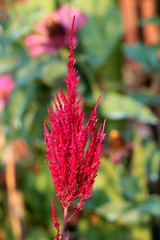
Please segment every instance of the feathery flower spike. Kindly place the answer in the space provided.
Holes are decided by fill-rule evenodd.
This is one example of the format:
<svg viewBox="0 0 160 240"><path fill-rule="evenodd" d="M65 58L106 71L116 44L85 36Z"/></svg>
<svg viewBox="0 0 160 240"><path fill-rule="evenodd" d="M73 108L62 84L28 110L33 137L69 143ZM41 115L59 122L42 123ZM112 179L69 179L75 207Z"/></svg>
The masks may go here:
<svg viewBox="0 0 160 240"><path fill-rule="evenodd" d="M104 131L105 122L98 127L96 124L98 122L96 111L100 97L98 100L85 127L84 122L85 113L83 111L82 97L77 89L78 84L80 79L77 75L77 71L75 67L76 60L74 56L73 35L75 16L74 16L70 33L70 50L68 64L68 69L65 80L69 94L65 95L61 89L55 93L53 99L54 109L50 105L48 109L50 132L44 123L44 134L46 149L47 164L50 170L57 193L57 198L61 203L64 210L64 215L61 233L60 235L59 225L54 207L52 202L52 215L57 232L56 240L68 239L69 237L65 233L65 228L66 224L74 214L77 214L82 207L84 203L92 194L92 190L95 179L102 154L103 146L102 142L105 136ZM74 207L74 212L70 217L68 211L76 199L79 199L78 203Z"/></svg>

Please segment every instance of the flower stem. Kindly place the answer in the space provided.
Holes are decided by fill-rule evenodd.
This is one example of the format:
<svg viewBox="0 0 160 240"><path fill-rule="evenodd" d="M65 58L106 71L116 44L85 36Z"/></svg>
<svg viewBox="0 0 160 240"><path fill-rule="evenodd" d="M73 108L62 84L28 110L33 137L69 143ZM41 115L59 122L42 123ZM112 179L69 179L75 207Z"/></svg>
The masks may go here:
<svg viewBox="0 0 160 240"><path fill-rule="evenodd" d="M65 240L65 232L67 220L68 210L68 208L64 208L64 213L62 227L61 236L61 240Z"/></svg>

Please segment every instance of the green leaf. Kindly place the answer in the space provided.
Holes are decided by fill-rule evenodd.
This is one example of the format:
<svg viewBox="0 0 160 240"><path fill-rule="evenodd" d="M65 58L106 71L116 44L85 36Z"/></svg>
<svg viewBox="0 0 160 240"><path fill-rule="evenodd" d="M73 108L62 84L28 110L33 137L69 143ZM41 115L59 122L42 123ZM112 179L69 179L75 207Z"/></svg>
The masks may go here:
<svg viewBox="0 0 160 240"><path fill-rule="evenodd" d="M129 236L132 236L132 238L129 237L128 239L137 240L150 240L153 238L151 237L152 235L151 229L149 223L150 223L148 220L148 223L142 223L134 224L130 226L130 231Z"/></svg>
<svg viewBox="0 0 160 240"><path fill-rule="evenodd" d="M147 175L148 174L151 181L153 181L153 183L156 183L158 181L160 172L160 152L156 144L153 140L148 140L145 145L143 150L145 159L146 159L147 164L146 162Z"/></svg>
<svg viewBox="0 0 160 240"><path fill-rule="evenodd" d="M157 119L153 112L146 106L140 103L128 96L114 92L108 92L103 98L100 105L102 114L106 117L116 120L117 119L123 119L127 118L132 119L132 118L145 123L156 124L158 120Z"/></svg>
<svg viewBox="0 0 160 240"><path fill-rule="evenodd" d="M144 202L138 206L138 210L142 213L151 215L152 216L160 217L160 200L159 198L155 199L157 198L152 198L150 199L149 199Z"/></svg>
<svg viewBox="0 0 160 240"><path fill-rule="evenodd" d="M0 33L0 42L1 46L4 46L16 41L30 33L33 29L33 25L39 21L41 21L44 16L45 18L47 13L48 15L53 9L55 5L55 1L50 0L37 2L35 1L29 0L24 3L17 3L12 6L8 9L8 13L9 17L7 23L8 23L6 28L5 29L1 35Z"/></svg>
<svg viewBox="0 0 160 240"><path fill-rule="evenodd" d="M128 201L118 202L111 202L107 204L105 204L96 208L96 213L97 213L104 217L107 221L116 222L120 222L123 224L127 224L125 225L132 224L138 222L144 222L148 221L148 216L153 216L160 217L160 199L158 198L151 198L141 202L133 203Z"/></svg>
<svg viewBox="0 0 160 240"><path fill-rule="evenodd" d="M114 5L115 5L113 1L114 0L109 0L105 1L103 0L99 0L98 4L97 5L97 0L88 0L86 5L86 0L75 0L74 3L75 6L79 8L83 11L89 15L94 15L101 16L106 14L106 10L107 11Z"/></svg>
<svg viewBox="0 0 160 240"><path fill-rule="evenodd" d="M135 92L130 95L130 96L137 101L141 103L153 106L157 104L160 104L160 96L158 95L154 95L149 92Z"/></svg>
<svg viewBox="0 0 160 240"><path fill-rule="evenodd" d="M156 17L149 18L145 19L147 18L143 19L140 19L139 21L139 25L142 26L146 24L153 23L159 25L160 25L160 17L156 16Z"/></svg>
<svg viewBox="0 0 160 240"><path fill-rule="evenodd" d="M30 235L25 239L28 240L34 240L38 239L41 240L48 240L50 236L49 234L42 229L40 228L36 228L30 233L32 234L28 234Z"/></svg>
<svg viewBox="0 0 160 240"><path fill-rule="evenodd" d="M157 48L158 47L146 46L142 45L144 44L138 43L140 44L131 45L124 45L123 47L123 51L126 56L142 64L145 68L147 72L158 71L159 71L160 65L159 59L158 61L156 54Z"/></svg>
<svg viewBox="0 0 160 240"><path fill-rule="evenodd" d="M111 162L109 159L102 158L101 163L99 170L98 175L95 182L94 186L94 190L93 195L91 198L86 201L85 206L87 209L91 209L94 210L94 208L107 202L112 200L115 201L122 201L123 199L120 186L118 184L120 180L119 177L118 173L116 170L115 166Z"/></svg>
<svg viewBox="0 0 160 240"><path fill-rule="evenodd" d="M47 85L51 86L56 82L54 81L60 78L64 78L66 71L67 71L66 62L62 60L57 58L57 55L52 56L48 56L46 55L38 58L29 58L23 61L22 64L21 68L18 68L15 75L16 81L17 86L19 87L26 86L32 82L38 79L42 79L42 82L46 84Z"/></svg>
<svg viewBox="0 0 160 240"><path fill-rule="evenodd" d="M41 71L42 71L43 82L44 82L48 85L52 86L53 85L53 81L61 78L64 78L67 70L66 62L62 60L56 59L54 61L52 60L46 64L44 64Z"/></svg>
<svg viewBox="0 0 160 240"><path fill-rule="evenodd" d="M147 182L148 182L147 176L146 173L146 167L147 159L146 159L143 146L141 142L141 138L137 135L136 134L133 140L133 141L135 145L132 150L131 166L132 166L130 171L131 175L135 178L139 189L139 192L137 192L136 200L140 200L141 201L147 198L148 194Z"/></svg>
<svg viewBox="0 0 160 240"><path fill-rule="evenodd" d="M4 34L0 34L0 42L3 47L13 42L18 40L23 37L24 37L32 31L32 28L33 24L37 22L40 17L38 17L39 11L35 12L37 13L26 13L22 15L19 15L12 17L11 18L7 28L3 33ZM28 15L30 16L28 19ZM23 28L22 26L23 24Z"/></svg>
<svg viewBox="0 0 160 240"><path fill-rule="evenodd" d="M79 222L79 224L77 225L79 232L82 237L82 239L95 240L117 240L129 240L127 239L133 240L129 234L129 238L127 237L128 233L129 233L127 228L125 227L127 226L122 226L122 225L111 222L107 222L101 219L97 220L99 221L97 223L93 223L87 219L80 219ZM97 217L99 218L99 216Z"/></svg>
<svg viewBox="0 0 160 240"><path fill-rule="evenodd" d="M143 218L142 220L142 217L140 213L136 208L136 207L129 202L125 201L121 202L111 202L107 204L105 204L97 208L96 207L96 212L102 216L108 221L115 222L121 222L122 224L126 224L135 223L139 221L146 220Z"/></svg>
<svg viewBox="0 0 160 240"><path fill-rule="evenodd" d="M121 19L118 7L114 6L108 10L108 12L106 8L106 14L104 15L99 15L97 14L90 17L88 22L83 28L81 31L81 41L87 55L86 58L87 62L88 61L92 68L96 68L103 64L104 61L109 58L109 57L113 51L116 46L118 41L120 38L122 32L122 28Z"/></svg>
<svg viewBox="0 0 160 240"><path fill-rule="evenodd" d="M123 194L125 197L125 198L129 200L129 199L132 200L136 199L136 195L137 197L138 195L141 191L140 187L139 187L137 179L135 177L129 176L131 177L121 177L120 181L123 193Z"/></svg>
<svg viewBox="0 0 160 240"><path fill-rule="evenodd" d="M9 45L7 46L0 47L0 74L2 74L8 72L14 71L15 69L19 68L22 63L24 59L21 59L20 55L24 55L24 49L20 46L13 48L13 46Z"/></svg>

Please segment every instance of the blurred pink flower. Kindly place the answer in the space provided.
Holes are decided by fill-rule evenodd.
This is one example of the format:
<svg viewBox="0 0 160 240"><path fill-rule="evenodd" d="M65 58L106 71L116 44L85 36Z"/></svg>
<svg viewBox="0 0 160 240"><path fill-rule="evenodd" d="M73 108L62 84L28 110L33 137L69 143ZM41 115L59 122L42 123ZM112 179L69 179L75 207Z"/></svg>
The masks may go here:
<svg viewBox="0 0 160 240"><path fill-rule="evenodd" d="M76 17L76 22L74 30L73 40L74 44L77 42L77 37L76 39L75 33L85 24L87 20L87 16L84 14L80 12L80 10L75 7L71 7L64 5L49 15L43 20L35 25L34 28L37 33L34 33L27 36L25 40L26 44L29 48L30 55L34 57L41 56L39 55L46 54L52 54L56 52L57 50L66 46L69 46L69 38L70 28L73 16L75 15Z"/></svg>
<svg viewBox="0 0 160 240"><path fill-rule="evenodd" d="M3 74L5 75L1 75L0 78L0 103L3 103L1 104L6 105L8 101L10 95L14 89L15 87L15 82L13 80L12 76L8 74Z"/></svg>

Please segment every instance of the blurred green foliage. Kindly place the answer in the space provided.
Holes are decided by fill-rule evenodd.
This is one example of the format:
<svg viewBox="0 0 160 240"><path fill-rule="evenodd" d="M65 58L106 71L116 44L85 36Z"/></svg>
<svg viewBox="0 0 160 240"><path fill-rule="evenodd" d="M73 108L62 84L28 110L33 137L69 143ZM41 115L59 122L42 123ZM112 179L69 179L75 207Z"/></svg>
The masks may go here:
<svg viewBox="0 0 160 240"><path fill-rule="evenodd" d="M54 55L46 55L36 58L31 57L25 44L25 37L33 31L34 24L56 8L66 3L77 7L88 15L89 19L85 26L79 31L79 41L76 52L77 68L81 77L80 87L84 97L84 107L87 116L91 110L98 96L102 95L99 110L99 120L107 118L106 132L107 140L111 130L118 129L123 140L122 152L131 142L133 146L130 153L127 157L122 156L119 164L114 164L112 160L110 140L104 142L104 155L95 184L93 195L86 203L82 212L78 217L77 223L71 222L68 227L72 232L76 231L76 239L109 240L152 240L155 229L160 229L160 153L159 148L160 134L158 108L160 101L160 96L144 84L137 90L128 91L123 80L122 69L124 62L121 53L144 66L144 70L150 77L160 73L159 62L156 53L160 46L144 46L142 42L132 46L122 44L121 40L123 32L123 26L118 1L108 0L100 0L97 5L97 0L76 0L72 1L60 0L53 0L41 1L29 0L24 3L14 3L14 1L5 1L9 3L7 11L1 10L0 15L4 17L0 19L0 74L11 73L16 83L16 88L13 93L8 104L5 108L0 120L5 132L6 146L11 140L22 138L27 142L31 153L29 157L16 164L17 189L23 194L25 210L25 240L46 240L53 239L55 232L52 222L50 210L50 199L55 194L52 184L52 180L48 169L45 164L43 137L43 120L47 118L47 104L51 104L51 97L60 86L66 91L63 79L65 78L68 49L62 49ZM6 163L3 162L3 149L0 153L0 182L1 186L0 193L0 239L15 240L12 232L8 213L7 200L7 189L3 181ZM139 22L146 25L149 21L159 24L159 17ZM58 216L62 218L62 210L59 203L55 199ZM7 236L2 238L3 233Z"/></svg>

